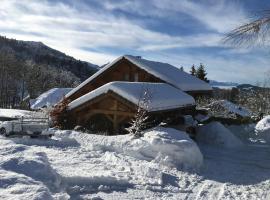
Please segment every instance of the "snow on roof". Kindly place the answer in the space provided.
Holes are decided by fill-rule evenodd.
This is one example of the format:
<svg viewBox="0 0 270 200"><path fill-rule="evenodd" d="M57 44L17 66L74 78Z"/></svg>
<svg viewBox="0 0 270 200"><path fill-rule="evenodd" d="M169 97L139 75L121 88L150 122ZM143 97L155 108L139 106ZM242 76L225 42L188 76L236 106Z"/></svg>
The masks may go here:
<svg viewBox="0 0 270 200"><path fill-rule="evenodd" d="M207 91L212 90L212 87L207 83L171 65L166 63L157 62L144 59L143 59L139 57L129 55L125 55L118 58L111 63L107 65L93 75L71 91L65 96L68 97L93 80L100 75L105 71L111 67L120 60L124 58L128 60L140 68L157 77L178 88L184 91Z"/></svg>
<svg viewBox="0 0 270 200"><path fill-rule="evenodd" d="M126 58L134 64L142 68L148 72L174 86L184 91L189 91L212 90L212 87L207 83L171 65L166 63L156 62L143 59L138 57L128 55L124 57Z"/></svg>
<svg viewBox="0 0 270 200"><path fill-rule="evenodd" d="M9 109L0 109L0 117L13 118L28 117L32 116L34 112L25 110Z"/></svg>
<svg viewBox="0 0 270 200"><path fill-rule="evenodd" d="M116 93L132 103L137 105L142 97L146 89L149 93L150 97L150 103L146 109L149 111L153 111L166 110L184 107L187 106L195 105L195 100L189 95L167 84L163 83L155 83L133 82L110 82L83 96L73 101L69 105L69 109L71 110L77 107L94 98L111 91Z"/></svg>
<svg viewBox="0 0 270 200"><path fill-rule="evenodd" d="M247 109L238 105L235 104L227 100L220 100L212 102L209 106L218 105L222 106L223 108L232 113L234 113L240 116L245 117L249 117L251 116L251 112Z"/></svg>
<svg viewBox="0 0 270 200"><path fill-rule="evenodd" d="M38 109L44 107L48 107L53 106L57 103L69 92L74 88L54 88L42 94L37 98L30 102L31 104L31 109Z"/></svg>

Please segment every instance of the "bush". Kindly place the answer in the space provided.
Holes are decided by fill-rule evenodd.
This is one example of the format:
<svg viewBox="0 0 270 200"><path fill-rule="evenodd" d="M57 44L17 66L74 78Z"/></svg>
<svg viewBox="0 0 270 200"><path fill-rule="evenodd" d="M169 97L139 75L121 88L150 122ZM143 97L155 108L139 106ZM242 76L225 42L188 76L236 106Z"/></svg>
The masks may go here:
<svg viewBox="0 0 270 200"><path fill-rule="evenodd" d="M69 122L68 117L68 108L69 100L65 99L67 98L62 98L64 99L59 103L51 110L50 115L52 119L53 125L54 126L61 129L66 129L70 128L71 123Z"/></svg>

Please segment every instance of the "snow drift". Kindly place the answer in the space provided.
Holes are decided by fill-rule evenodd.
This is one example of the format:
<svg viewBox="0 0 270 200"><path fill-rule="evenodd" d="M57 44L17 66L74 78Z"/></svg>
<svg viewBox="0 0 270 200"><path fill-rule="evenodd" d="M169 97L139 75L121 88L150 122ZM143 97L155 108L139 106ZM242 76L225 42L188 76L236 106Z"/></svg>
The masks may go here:
<svg viewBox="0 0 270 200"><path fill-rule="evenodd" d="M258 136L259 137L263 139L267 142L270 142L270 115L269 115L265 117L257 123L255 127L255 131Z"/></svg>
<svg viewBox="0 0 270 200"><path fill-rule="evenodd" d="M184 132L176 130L171 128L166 128L159 127L145 131L144 136L140 138L136 138L132 135L114 136L110 136L94 135L84 134L76 132L68 132L64 133L60 131L56 133L55 137L62 140L66 141L68 139L66 137L70 138L74 138L83 145L88 147L92 150L105 151L111 151L134 157L136 159L159 163L171 167L175 167L179 169L193 169L195 170L200 168L203 162L203 158L201 153L198 147L194 141Z"/></svg>
<svg viewBox="0 0 270 200"><path fill-rule="evenodd" d="M198 130L196 138L198 142L204 143L206 144L217 145L229 148L233 148L242 146L242 142L228 129L225 127L219 122L212 122L210 123L199 127Z"/></svg>

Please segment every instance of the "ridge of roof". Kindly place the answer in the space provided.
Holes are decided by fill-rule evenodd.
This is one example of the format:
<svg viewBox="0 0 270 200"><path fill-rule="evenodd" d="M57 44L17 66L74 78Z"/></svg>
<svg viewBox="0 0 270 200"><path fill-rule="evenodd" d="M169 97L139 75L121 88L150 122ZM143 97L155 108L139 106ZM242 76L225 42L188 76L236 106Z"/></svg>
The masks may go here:
<svg viewBox="0 0 270 200"><path fill-rule="evenodd" d="M138 67L159 78L179 89L183 90L184 91L211 91L212 87L207 83L185 72L184 72L177 68L167 63L158 62L154 61L147 60L137 56L128 55L124 55L119 57L112 62L108 64L94 74L68 93L65 97L68 97L72 95L77 91L90 82L96 78L119 61L124 58L126 59ZM175 77L178 76L180 77ZM179 79L181 78L182 80Z"/></svg>

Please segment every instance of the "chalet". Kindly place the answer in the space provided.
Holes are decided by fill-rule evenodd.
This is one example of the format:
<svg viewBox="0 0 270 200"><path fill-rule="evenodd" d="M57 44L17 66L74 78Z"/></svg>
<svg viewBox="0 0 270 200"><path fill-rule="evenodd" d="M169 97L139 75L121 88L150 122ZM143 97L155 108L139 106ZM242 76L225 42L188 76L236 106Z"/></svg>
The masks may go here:
<svg viewBox="0 0 270 200"><path fill-rule="evenodd" d="M135 56L126 55L120 57L111 63L107 65L71 91L66 95L66 99L70 101L68 110L70 120L73 125L92 126L102 121L100 128L108 131L112 133L118 133L125 128L135 115L139 105L141 108L140 102L145 91L150 95L148 106L144 108L153 119L164 119L171 116L175 116L194 113L195 105L194 97L201 95L211 95L212 89L209 84L192 76L169 64L146 60Z"/></svg>

